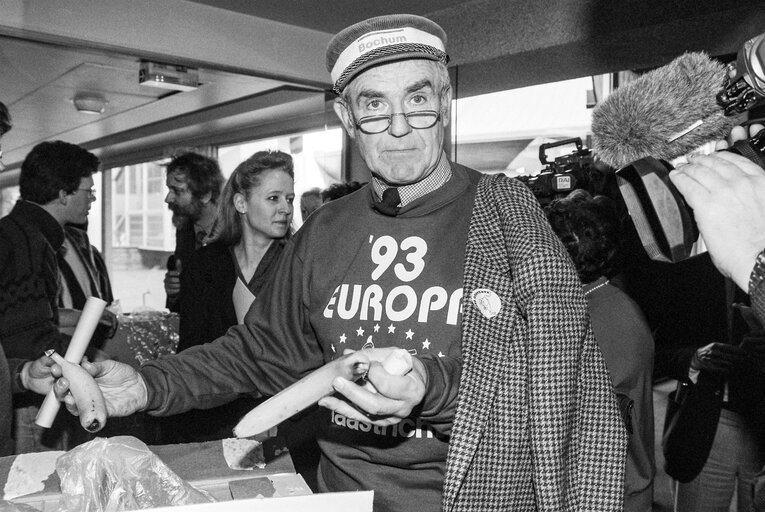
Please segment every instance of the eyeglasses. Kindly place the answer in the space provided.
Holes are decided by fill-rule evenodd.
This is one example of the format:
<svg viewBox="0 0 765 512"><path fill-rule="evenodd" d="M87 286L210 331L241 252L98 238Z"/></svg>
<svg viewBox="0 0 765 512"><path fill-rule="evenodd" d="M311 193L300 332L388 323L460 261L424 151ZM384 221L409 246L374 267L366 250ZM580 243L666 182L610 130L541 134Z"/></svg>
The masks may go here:
<svg viewBox="0 0 765 512"><path fill-rule="evenodd" d="M355 127L365 134L378 134L386 131L391 126L393 116L403 116L410 127L414 129L427 129L436 125L441 118L441 113L431 110L424 110L405 113L398 113L386 115L378 115L362 117L355 123Z"/></svg>
<svg viewBox="0 0 765 512"><path fill-rule="evenodd" d="M95 197L96 195L96 190L93 188L79 188L76 190L82 191L86 191L90 197Z"/></svg>

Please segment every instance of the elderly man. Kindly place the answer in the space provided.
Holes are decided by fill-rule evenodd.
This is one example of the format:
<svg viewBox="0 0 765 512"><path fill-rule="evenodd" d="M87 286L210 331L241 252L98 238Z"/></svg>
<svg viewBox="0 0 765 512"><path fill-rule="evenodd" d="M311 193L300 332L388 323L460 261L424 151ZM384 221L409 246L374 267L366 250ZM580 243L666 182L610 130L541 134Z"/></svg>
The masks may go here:
<svg viewBox="0 0 765 512"><path fill-rule="evenodd" d="M370 184L315 211L285 249L273 280L254 302L244 322L216 341L143 366L139 372L113 361L87 366L104 390L112 416L141 409L160 416L223 403L242 393L273 394L351 349L351 360L370 364L366 378L378 392L340 377L332 381L336 393L319 401L327 410L318 436L322 451L319 488L331 491L374 489L376 511L441 510L448 450L453 459L444 503L449 510L618 510L621 504L624 441L614 396L587 319L585 301L576 274L530 192L519 182L508 179L482 179L481 174L449 161L442 150L451 101L444 30L428 19L410 15L389 15L357 23L333 37L326 60L338 97L335 110L372 172ZM388 373L381 364L392 347L404 347L412 356L413 370L403 375ZM462 340L468 350L463 373ZM57 392L62 398L66 382L59 381Z"/></svg>
<svg viewBox="0 0 765 512"><path fill-rule="evenodd" d="M193 152L187 152L174 157L168 164L166 170L166 185L169 191L164 200L173 213L172 220L176 230L176 245L174 253L168 261L168 268L164 280L164 286L167 298L165 307L175 312L179 312L180 276L183 262L188 260L193 252L207 242L214 232L218 198L225 180L217 162L213 159Z"/></svg>

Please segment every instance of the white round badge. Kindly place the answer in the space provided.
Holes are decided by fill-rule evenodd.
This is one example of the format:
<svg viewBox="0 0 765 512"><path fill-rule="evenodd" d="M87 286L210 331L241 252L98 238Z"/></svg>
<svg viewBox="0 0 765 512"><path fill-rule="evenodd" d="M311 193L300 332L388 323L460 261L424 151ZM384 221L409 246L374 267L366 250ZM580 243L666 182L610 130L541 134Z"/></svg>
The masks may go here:
<svg viewBox="0 0 765 512"><path fill-rule="evenodd" d="M492 318L500 312L502 306L500 298L496 293L491 290L482 288L480 289L476 289L472 292L471 297L472 300L475 305L485 317Z"/></svg>

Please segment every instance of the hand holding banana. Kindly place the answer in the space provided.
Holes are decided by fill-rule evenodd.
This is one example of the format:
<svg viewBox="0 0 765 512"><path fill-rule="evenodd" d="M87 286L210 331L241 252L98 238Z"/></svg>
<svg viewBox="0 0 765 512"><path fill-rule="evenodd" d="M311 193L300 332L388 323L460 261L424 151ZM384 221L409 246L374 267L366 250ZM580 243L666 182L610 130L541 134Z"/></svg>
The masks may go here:
<svg viewBox="0 0 765 512"><path fill-rule="evenodd" d="M93 363L86 360L81 363L81 368L95 384L103 398L107 417L121 417L126 416L146 408L148 397L147 389L143 380L136 370L126 364L111 360ZM76 378L78 382L72 382L63 366L55 363L51 368L51 373L56 377L62 377L57 380L53 388L56 396L59 400L64 402L68 410L75 415L82 415L88 411L89 405L87 401L82 402L78 399L75 389L80 379L84 379L78 372Z"/></svg>
<svg viewBox="0 0 765 512"><path fill-rule="evenodd" d="M81 366L67 361L53 350L49 350L45 353L59 365L63 378L67 379L69 390L68 396L75 402L77 411L82 427L86 430L93 433L99 431L105 426L107 414L104 398L102 393L92 376Z"/></svg>
<svg viewBox="0 0 765 512"><path fill-rule="evenodd" d="M427 374L423 363L416 357L411 358L412 370L404 375L391 374L383 367L383 363L396 348L382 349L364 350L359 352L369 358L370 366L365 379L375 387L371 391L368 386L358 384L338 376L333 382L333 387L336 392L344 396L346 401L333 395L322 398L317 404L330 409L349 418L371 424L382 426L397 424L410 415L413 409L421 403L424 398L427 387Z"/></svg>

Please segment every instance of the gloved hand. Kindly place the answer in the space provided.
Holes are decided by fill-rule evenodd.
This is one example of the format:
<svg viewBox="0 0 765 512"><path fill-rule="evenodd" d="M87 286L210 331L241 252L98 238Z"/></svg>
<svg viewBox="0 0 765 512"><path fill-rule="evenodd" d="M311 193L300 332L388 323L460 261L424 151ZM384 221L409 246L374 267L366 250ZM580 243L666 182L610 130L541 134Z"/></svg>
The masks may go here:
<svg viewBox="0 0 765 512"><path fill-rule="evenodd" d="M699 371L703 370L721 376L727 376L731 371L745 363L747 356L747 351L740 347L724 343L711 343L696 350L691 360L691 369Z"/></svg>

